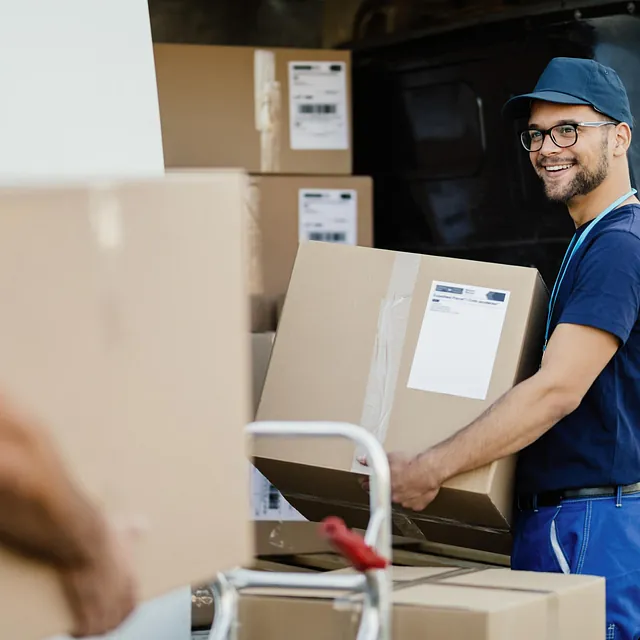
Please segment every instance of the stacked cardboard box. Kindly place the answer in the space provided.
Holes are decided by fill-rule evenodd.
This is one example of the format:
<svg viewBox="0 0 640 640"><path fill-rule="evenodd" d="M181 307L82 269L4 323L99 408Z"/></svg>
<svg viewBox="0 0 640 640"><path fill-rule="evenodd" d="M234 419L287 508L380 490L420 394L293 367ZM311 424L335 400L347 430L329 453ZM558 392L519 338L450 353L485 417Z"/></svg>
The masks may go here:
<svg viewBox="0 0 640 640"><path fill-rule="evenodd" d="M352 176L351 54L347 51L336 51L156 44L154 50L165 160L167 168L199 170L215 167L241 166L251 174L247 197L248 239L248 269L254 373L253 397L256 407L283 302L300 242L314 241L373 246L372 180L365 176ZM308 523L258 471L253 472L253 494L259 552L263 553L326 548Z"/></svg>
<svg viewBox="0 0 640 640"><path fill-rule="evenodd" d="M550 640L576 638L583 640L600 640L605 632L605 581L601 577L517 572L506 569L458 569L393 567L393 584L392 638L427 638L431 640L511 640ZM301 628L307 640L323 640L327 638L355 639L362 609L361 600L338 592L262 590L246 591L240 602L239 640L278 640L292 629Z"/></svg>
<svg viewBox="0 0 640 640"><path fill-rule="evenodd" d="M351 124L351 82L350 51L336 51L156 44L154 51L166 167L175 168L243 167L252 177L247 203L249 221L249 289L252 306L252 332L268 332L277 329L277 309L286 292L299 242L314 240L365 246L373 246L371 178L352 175Z"/></svg>
<svg viewBox="0 0 640 640"><path fill-rule="evenodd" d="M369 177L349 176L297 176L253 175L251 179L249 203L249 234L250 254L249 277L252 308L252 330L256 332L276 330L281 305L288 287L299 244L310 240L369 247L373 245L372 196L372 181Z"/></svg>
<svg viewBox="0 0 640 640"><path fill-rule="evenodd" d="M253 174L271 173L288 175L349 175L352 170L351 135L351 85L350 52L333 50L261 49L249 47L231 47L165 44L155 44L154 51L166 166L174 167L241 167Z"/></svg>

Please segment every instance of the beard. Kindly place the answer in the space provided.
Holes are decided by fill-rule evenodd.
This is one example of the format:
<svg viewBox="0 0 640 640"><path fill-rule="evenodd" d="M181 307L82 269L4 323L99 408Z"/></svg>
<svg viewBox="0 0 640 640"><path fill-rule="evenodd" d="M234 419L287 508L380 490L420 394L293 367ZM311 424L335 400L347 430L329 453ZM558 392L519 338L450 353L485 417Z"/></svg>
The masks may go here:
<svg viewBox="0 0 640 640"><path fill-rule="evenodd" d="M608 148L607 141L603 141L602 152L597 164L593 169L583 166L578 162L574 165L575 171L575 175L569 183L565 184L557 184L545 181L543 176L545 171L544 167L538 162L537 164L538 174L543 181L546 196L551 201L566 204L576 196L582 196L586 195L598 187L607 177L609 170L609 161L607 153Z"/></svg>

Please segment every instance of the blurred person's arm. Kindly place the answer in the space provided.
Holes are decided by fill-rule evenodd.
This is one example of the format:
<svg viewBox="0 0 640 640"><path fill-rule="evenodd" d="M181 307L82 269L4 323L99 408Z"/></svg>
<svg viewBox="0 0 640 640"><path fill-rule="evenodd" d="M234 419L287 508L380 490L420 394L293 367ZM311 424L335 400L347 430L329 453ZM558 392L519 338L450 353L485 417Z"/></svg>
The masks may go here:
<svg viewBox="0 0 640 640"><path fill-rule="evenodd" d="M98 511L75 488L67 475L47 433L28 423L5 406L0 406L0 543L19 553L54 565L60 568L70 568L86 562L105 536L105 526Z"/></svg>
<svg viewBox="0 0 640 640"><path fill-rule="evenodd" d="M80 637L104 634L116 628L134 608L136 597L132 568L122 544L122 536L111 529L102 515L74 484L65 469L48 434L12 411L0 400L0 544L22 555L48 564L57 570L75 620L74 635Z"/></svg>

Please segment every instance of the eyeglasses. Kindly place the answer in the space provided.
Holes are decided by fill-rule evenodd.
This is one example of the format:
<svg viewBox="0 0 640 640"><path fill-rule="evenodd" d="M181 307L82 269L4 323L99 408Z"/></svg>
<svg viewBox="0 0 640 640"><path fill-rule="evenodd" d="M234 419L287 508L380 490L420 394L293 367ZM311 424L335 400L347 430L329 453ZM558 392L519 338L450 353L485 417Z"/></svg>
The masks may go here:
<svg viewBox="0 0 640 640"><path fill-rule="evenodd" d="M556 146L563 148L570 147L577 143L578 135L578 127L598 127L608 125L617 125L617 122L607 121L600 121L596 122L586 122L559 124L547 130L536 129L529 129L522 132L520 136L523 147L529 152L535 152L540 150L544 143L545 136L548 134Z"/></svg>

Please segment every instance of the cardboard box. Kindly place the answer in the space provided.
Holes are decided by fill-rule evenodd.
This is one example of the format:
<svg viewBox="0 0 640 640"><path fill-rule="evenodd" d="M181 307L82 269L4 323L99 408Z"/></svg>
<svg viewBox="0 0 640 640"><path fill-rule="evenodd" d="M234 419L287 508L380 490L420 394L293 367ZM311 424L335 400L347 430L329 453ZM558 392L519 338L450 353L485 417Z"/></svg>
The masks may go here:
<svg viewBox="0 0 640 640"><path fill-rule="evenodd" d="M155 44L154 48L156 72L166 167L240 167L252 173L327 174L349 175L352 171L351 80L351 55L349 51L215 46L171 44Z"/></svg>
<svg viewBox="0 0 640 640"><path fill-rule="evenodd" d="M584 640L601 640L605 631L605 580L591 576L516 572L506 569L441 569L394 567L392 634L394 638L428 638L434 640L550 640L577 638ZM358 598L336 592L265 590L246 591L240 599L239 640L280 640L290 629L304 628L305 640L324 640L328 638L355 640L361 608Z"/></svg>
<svg viewBox="0 0 640 640"><path fill-rule="evenodd" d="M76 188L0 189L0 392L50 430L75 479L113 519L137 518L146 528L133 553L145 601L185 585L203 583L221 571L250 561L254 544L250 516L248 460L243 429L250 415L249 343L242 242L242 209L246 178L241 172L207 176L181 177ZM33 640L69 630L71 619L56 575L48 569L0 551L1 636Z"/></svg>
<svg viewBox="0 0 640 640"><path fill-rule="evenodd" d="M253 331L275 329L279 315L278 308L287 290L300 242L320 241L369 247L373 246L373 191L371 178L363 176L338 177L296 176L251 176L250 205L250 288L253 300Z"/></svg>
<svg viewBox="0 0 640 640"><path fill-rule="evenodd" d="M252 368L252 389L253 411L252 416L255 415L258 406L267 372L269 361L271 356L272 348L275 336L275 332L266 332L264 333L251 333L251 340Z"/></svg>
<svg viewBox="0 0 640 640"><path fill-rule="evenodd" d="M252 495L253 519L257 521L279 522L292 520L297 521L303 521L306 519L298 513L283 497L280 493L259 470L252 466L251 487Z"/></svg>
<svg viewBox="0 0 640 640"><path fill-rule="evenodd" d="M279 556L290 556L304 554L325 553L334 552L329 543L318 535L318 524L301 519L296 520L266 521L255 521L256 555L260 557Z"/></svg>
<svg viewBox="0 0 640 640"><path fill-rule="evenodd" d="M290 505L281 494L254 466L252 472L252 500L255 538L255 547L254 552L256 556L278 556L331 551L329 544L318 536L317 524L309 522ZM261 394L267 370L275 333L270 332L261 334L252 334L253 374L253 394L256 409Z"/></svg>
<svg viewBox="0 0 640 640"><path fill-rule="evenodd" d="M534 373L539 366L548 294L536 269L312 242L300 245L257 415L258 420L315 420L344 421L362 426L374 433L388 451L418 452L444 440L478 416L513 385ZM339 439L280 439L276 442L265 438L254 441L255 464L305 518L316 521L333 514L342 517L350 526L364 530L368 517L368 496L357 479L368 471L357 462L353 444ZM422 514L395 508L395 535L509 554L514 456L448 481L434 502Z"/></svg>
<svg viewBox="0 0 640 640"><path fill-rule="evenodd" d="M332 550L327 541L319 536L317 523L310 522L290 505L278 490L254 467L252 471L252 499L255 542L254 552L257 557L294 555L298 554L327 552Z"/></svg>
<svg viewBox="0 0 640 640"><path fill-rule="evenodd" d="M212 590L210 586L202 586L191 589L191 627L193 631L210 630L215 614L215 604ZM267 561L260 560L250 563L247 568L258 571L263 571L283 573L317 573L316 571L306 568L302 568L273 561ZM208 640L208 634L203 636L203 640Z"/></svg>

